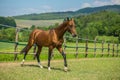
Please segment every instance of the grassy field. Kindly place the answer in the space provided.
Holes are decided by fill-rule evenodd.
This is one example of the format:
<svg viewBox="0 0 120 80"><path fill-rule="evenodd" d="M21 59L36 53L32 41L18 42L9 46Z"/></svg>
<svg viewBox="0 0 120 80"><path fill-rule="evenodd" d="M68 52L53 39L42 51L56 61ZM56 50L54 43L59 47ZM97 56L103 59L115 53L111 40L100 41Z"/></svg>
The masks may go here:
<svg viewBox="0 0 120 80"><path fill-rule="evenodd" d="M89 49L88 58L84 58L85 49L84 48L80 48L78 51L78 58L75 58L74 54L75 54L76 49L74 48L66 48L65 52L67 53L68 69L69 69L68 72L64 72L63 69L63 59L56 49L55 48L54 54L54 58L52 58L51 62L51 66L52 70L50 71L47 70L47 59L48 55L47 54L48 48L43 48L40 58L41 58L41 62L44 67L43 69L40 69L37 64L37 60L33 60L33 54L26 57L26 61L24 66L22 68L20 65L20 61L22 61L23 57L23 55L18 55L17 61L14 61L14 54L0 54L0 80L120 80L120 56L116 57L112 57L112 50L110 51L110 55L108 58L107 54L107 50L105 50L104 54L105 54L102 58L101 55L101 49L98 49L96 53L97 53L96 57L95 59L93 55L94 51L95 50ZM14 52L14 43L8 42L0 42L0 52ZM22 50L25 45L19 45L18 47L18 51ZM94 48L94 44L93 43L89 43L88 47L90 48ZM72 45L73 47L77 44L67 42L67 45L70 46ZM85 47L85 43L80 43L77 45ZM99 43L96 44L97 48L101 48L101 44ZM20 42L20 44L26 44L26 42ZM33 49L31 49L29 53L29 54L33 52ZM104 47L107 48L107 44L104 44ZM110 48L112 49L112 44L110 44ZM119 48L120 50L120 47ZM116 55L116 52L115 53Z"/></svg>
<svg viewBox="0 0 120 80"><path fill-rule="evenodd" d="M27 61L23 67L20 66L20 62L9 62L5 63L5 62L0 63L0 80L120 80L120 58L90 58L87 58L83 59L68 59L68 68L69 68L68 72L64 72L63 69L63 60L52 60L51 62L51 66L52 70L50 71L47 70L47 61L42 61L42 65L45 67L43 69L39 68L36 62L32 61L33 62L29 62Z"/></svg>
<svg viewBox="0 0 120 80"><path fill-rule="evenodd" d="M31 27L33 25L42 27L47 26L54 25L56 23L62 23L63 20L62 19L54 20L25 20L15 19L17 26L24 27Z"/></svg>

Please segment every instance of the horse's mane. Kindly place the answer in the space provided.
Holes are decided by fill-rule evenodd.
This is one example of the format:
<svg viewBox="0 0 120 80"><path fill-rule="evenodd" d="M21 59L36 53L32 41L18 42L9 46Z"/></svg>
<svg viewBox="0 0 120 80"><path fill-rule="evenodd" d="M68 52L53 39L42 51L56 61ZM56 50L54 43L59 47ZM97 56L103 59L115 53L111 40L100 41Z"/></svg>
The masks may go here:
<svg viewBox="0 0 120 80"><path fill-rule="evenodd" d="M57 26L58 27L52 28L56 30L56 29L61 30L59 29L63 29L64 26L65 28L67 21L64 21L64 22Z"/></svg>

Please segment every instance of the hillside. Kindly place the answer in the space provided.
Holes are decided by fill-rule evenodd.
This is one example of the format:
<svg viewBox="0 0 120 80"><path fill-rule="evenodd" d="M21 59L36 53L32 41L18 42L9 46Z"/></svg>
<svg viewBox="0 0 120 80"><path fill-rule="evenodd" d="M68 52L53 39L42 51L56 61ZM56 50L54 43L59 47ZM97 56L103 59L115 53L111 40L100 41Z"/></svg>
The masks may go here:
<svg viewBox="0 0 120 80"><path fill-rule="evenodd" d="M62 19L69 16L72 17L82 15L93 13L101 11L107 11L120 12L120 5L106 5L108 6L95 7L91 7L80 9L76 11L72 11L62 12L53 12L47 13L33 14L24 15L16 16L12 16L16 19L20 19L29 20L49 20L58 19Z"/></svg>

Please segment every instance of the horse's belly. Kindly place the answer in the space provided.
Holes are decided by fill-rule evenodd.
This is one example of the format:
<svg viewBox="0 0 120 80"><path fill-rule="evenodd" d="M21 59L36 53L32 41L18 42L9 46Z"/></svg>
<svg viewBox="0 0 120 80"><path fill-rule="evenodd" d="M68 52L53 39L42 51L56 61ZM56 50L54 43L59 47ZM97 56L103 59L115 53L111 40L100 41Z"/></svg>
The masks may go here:
<svg viewBox="0 0 120 80"><path fill-rule="evenodd" d="M41 39L43 38L40 39L37 41L36 42L37 45L42 46L48 47L49 46L52 44L50 40L49 42L49 39Z"/></svg>
<svg viewBox="0 0 120 80"><path fill-rule="evenodd" d="M51 45L55 47L59 45L62 45L57 42L53 42L48 40L41 41L41 39L38 43L37 41L37 45L47 47L51 46Z"/></svg>

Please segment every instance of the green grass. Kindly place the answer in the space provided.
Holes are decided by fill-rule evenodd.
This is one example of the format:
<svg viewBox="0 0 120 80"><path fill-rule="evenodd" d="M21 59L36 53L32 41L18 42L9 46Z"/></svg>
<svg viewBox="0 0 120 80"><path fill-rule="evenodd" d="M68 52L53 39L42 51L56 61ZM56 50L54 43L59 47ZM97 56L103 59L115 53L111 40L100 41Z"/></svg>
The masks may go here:
<svg viewBox="0 0 120 80"><path fill-rule="evenodd" d="M42 27L47 26L54 25L56 23L62 23L63 20L62 19L50 20L27 20L15 19L17 26L24 27L28 27L28 28L32 26L33 25Z"/></svg>
<svg viewBox="0 0 120 80"><path fill-rule="evenodd" d="M21 67L20 64L20 62L14 62L0 63L0 80L120 80L120 58L98 58L90 59L92 58L88 58L84 59L68 59L68 72L64 72L63 69L63 60L58 60L56 61L52 60L51 62L51 66L52 70L50 71L47 70L47 61L42 61L42 65L45 67L42 69L40 69L37 65L37 63L32 61L33 62L27 62L26 61L25 66Z"/></svg>
<svg viewBox="0 0 120 80"><path fill-rule="evenodd" d="M60 55L56 49L55 49L54 53L54 57L51 61L51 66L52 70L50 71L47 70L47 59L48 55L47 54L48 48L43 48L40 58L41 58L41 62L44 67L43 69L40 69L37 64L37 60L33 60L33 54L29 55L27 55L26 59L25 66L21 67L20 65L20 61L22 61L23 57L23 53L22 55L18 54L18 56L17 61L14 61L14 54L0 54L0 80L120 80L120 56L116 57L112 57L112 51L110 51L110 55L108 58L107 53L107 49L106 51L104 54L105 54L101 59L101 50L97 50L96 54L97 52L96 58L94 58L93 50L90 49L89 51L88 58L84 58L84 55L85 49L82 49L84 48L78 50L78 58L75 59L75 55L74 57L75 51L77 49L68 48L67 47L65 51L67 54L68 68L69 68L68 72L64 72L63 69L63 59L61 55L61 53ZM12 43L0 42L0 51L7 52L15 51L14 50L14 44ZM19 45L18 47L18 51L22 50L22 48L26 45ZM94 44L93 43L89 43L88 47L93 48L94 46ZM102 44L98 43L96 44L97 48L100 48L102 46L100 45ZM67 45L72 46L70 45L75 46L75 43L67 43ZM80 43L77 45L81 46L85 46L85 43ZM26 44L26 42L20 42L20 44ZM29 53L29 54L33 52L32 48ZM105 44L104 47L107 47L107 44ZM112 50L112 43L110 46ZM120 47L119 48L120 50Z"/></svg>

